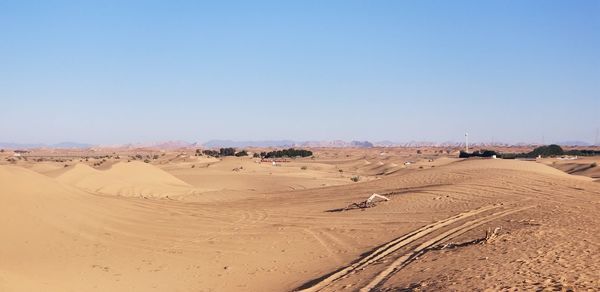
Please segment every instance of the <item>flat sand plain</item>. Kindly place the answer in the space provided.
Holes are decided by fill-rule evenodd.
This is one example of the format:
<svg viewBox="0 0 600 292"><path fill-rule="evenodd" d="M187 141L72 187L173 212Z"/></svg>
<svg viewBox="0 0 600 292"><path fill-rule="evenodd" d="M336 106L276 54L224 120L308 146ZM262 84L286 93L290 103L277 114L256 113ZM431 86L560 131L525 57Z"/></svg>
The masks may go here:
<svg viewBox="0 0 600 292"><path fill-rule="evenodd" d="M13 153L3 152L0 168L0 291L279 291L306 290L310 291L411 290L437 291L566 289L593 290L600 288L600 185L596 180L597 168L586 168L581 175L568 174L570 166L552 160L528 161L480 159L458 160L455 155L429 150L417 155L414 149L383 148L379 149L316 149L314 158L296 159L274 165L249 157L220 159L194 156L190 150L163 152L147 163L129 158L130 154L101 159L63 158L58 161L19 159L14 163L7 162ZM374 193L386 195L391 200L363 210L333 211L364 200ZM474 243L493 230L496 237L482 243ZM593 158L580 163L591 165Z"/></svg>

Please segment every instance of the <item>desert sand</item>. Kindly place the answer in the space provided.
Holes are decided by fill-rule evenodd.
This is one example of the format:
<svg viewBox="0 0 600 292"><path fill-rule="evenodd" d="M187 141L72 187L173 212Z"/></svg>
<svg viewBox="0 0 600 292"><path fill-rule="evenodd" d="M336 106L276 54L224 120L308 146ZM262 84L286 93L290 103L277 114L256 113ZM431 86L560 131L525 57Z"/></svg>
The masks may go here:
<svg viewBox="0 0 600 292"><path fill-rule="evenodd" d="M11 164L5 160L11 156L5 152L0 167L0 291L370 291L423 290L427 291L516 290L597 290L600 286L600 187L597 166L579 170L567 163L592 164L592 160L561 161L546 159L535 161L480 159L456 159L456 155L429 151L418 155L411 149L381 149L316 149L314 158L295 159L275 166L249 157L216 158L196 157L189 151L167 152L148 162L128 159L126 154L94 166L100 159L69 158L59 161L39 161L19 159ZM375 192L391 199L366 209L340 210L351 204L363 201Z"/></svg>

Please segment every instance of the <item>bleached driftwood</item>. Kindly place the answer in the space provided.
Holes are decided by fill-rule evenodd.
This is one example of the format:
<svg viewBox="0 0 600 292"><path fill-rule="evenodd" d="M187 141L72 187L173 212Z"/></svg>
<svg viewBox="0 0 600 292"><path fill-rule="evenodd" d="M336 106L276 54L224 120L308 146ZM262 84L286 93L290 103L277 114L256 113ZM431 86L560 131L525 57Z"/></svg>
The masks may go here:
<svg viewBox="0 0 600 292"><path fill-rule="evenodd" d="M376 204L376 202L387 201L390 199L386 197L375 193L373 193L368 199L359 203L352 203L345 208L341 210L343 211L355 209L364 209L374 207Z"/></svg>
<svg viewBox="0 0 600 292"><path fill-rule="evenodd" d="M375 202L375 199L379 199L385 201L389 201L389 198L386 197L375 193L373 193L366 201L367 204L370 204Z"/></svg>

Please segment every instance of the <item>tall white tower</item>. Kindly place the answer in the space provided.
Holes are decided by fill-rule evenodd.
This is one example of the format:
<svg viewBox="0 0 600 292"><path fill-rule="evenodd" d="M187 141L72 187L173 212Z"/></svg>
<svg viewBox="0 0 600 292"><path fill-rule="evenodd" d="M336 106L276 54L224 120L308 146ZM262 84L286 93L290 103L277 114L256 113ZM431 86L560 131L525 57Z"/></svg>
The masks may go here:
<svg viewBox="0 0 600 292"><path fill-rule="evenodd" d="M465 150L468 154L469 148L468 137L468 133L466 131L465 136Z"/></svg>

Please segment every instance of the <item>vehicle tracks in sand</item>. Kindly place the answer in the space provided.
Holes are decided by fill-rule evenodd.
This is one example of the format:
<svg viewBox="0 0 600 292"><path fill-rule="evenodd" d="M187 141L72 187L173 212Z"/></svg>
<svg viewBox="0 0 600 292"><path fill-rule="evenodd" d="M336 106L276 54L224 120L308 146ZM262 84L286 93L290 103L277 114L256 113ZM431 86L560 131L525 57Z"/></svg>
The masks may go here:
<svg viewBox="0 0 600 292"><path fill-rule="evenodd" d="M333 284L379 262L383 259L399 250L424 238L436 231L465 219L479 215L486 212L496 210L506 206L502 204L494 204L485 206L450 217L425 226L393 240L377 248L355 262L324 277L307 283L300 287L298 290L307 292L327 290ZM391 276L414 260L418 256L434 245L454 238L481 225L505 216L528 209L534 206L527 206L525 207L504 209L504 210L470 220L457 227L452 228L432 238L403 254L386 267L380 272L365 286L359 291L370 291L384 283Z"/></svg>
<svg viewBox="0 0 600 292"><path fill-rule="evenodd" d="M303 231L310 235L317 240L317 241L337 263L341 263L342 261L338 254L336 254L335 249L332 248L330 244L326 238L325 239L323 233L319 233L312 230L308 228L304 228Z"/></svg>

